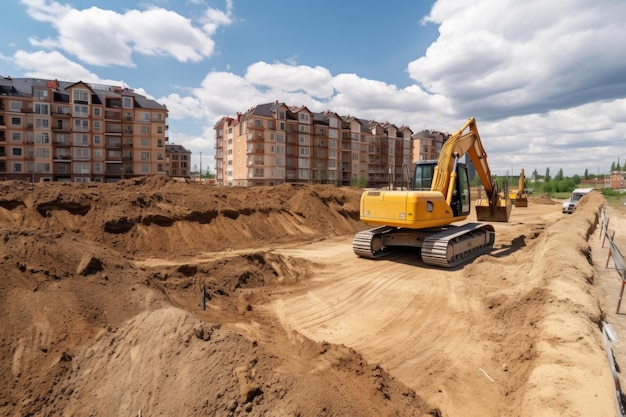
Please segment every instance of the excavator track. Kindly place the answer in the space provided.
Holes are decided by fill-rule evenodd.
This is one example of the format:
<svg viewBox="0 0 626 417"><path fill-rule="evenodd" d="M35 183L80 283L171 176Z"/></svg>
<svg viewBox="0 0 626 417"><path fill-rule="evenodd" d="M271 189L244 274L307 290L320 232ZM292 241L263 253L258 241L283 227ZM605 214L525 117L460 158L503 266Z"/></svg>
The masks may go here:
<svg viewBox="0 0 626 417"><path fill-rule="evenodd" d="M366 258L375 259L385 256L390 253L390 251L386 251L383 245L382 238L382 234L390 230L395 229L394 227L384 226L379 227L359 232L353 237L353 250L358 256Z"/></svg>
<svg viewBox="0 0 626 417"><path fill-rule="evenodd" d="M495 239L495 232L492 225L483 223L468 223L461 226L455 226L431 235L424 240L421 251L421 256L424 263L430 265L441 267L450 268L472 260L482 254L489 252L493 247Z"/></svg>

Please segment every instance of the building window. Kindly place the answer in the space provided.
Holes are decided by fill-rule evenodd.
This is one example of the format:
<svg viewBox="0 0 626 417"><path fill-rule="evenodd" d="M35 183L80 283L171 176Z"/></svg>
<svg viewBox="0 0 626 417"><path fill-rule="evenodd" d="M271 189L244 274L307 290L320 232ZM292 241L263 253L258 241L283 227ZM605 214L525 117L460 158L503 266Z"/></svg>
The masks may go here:
<svg viewBox="0 0 626 417"><path fill-rule="evenodd" d="M36 157L39 158L50 158L50 148L36 148Z"/></svg>
<svg viewBox="0 0 626 417"><path fill-rule="evenodd" d="M141 134L148 135L150 134L150 127L148 126L141 126L140 131Z"/></svg>
<svg viewBox="0 0 626 417"><path fill-rule="evenodd" d="M22 139L22 137L21 132L12 132L11 135L11 140L14 141L21 141Z"/></svg>
<svg viewBox="0 0 626 417"><path fill-rule="evenodd" d="M45 132L43 133L37 133L35 137L35 142L39 144L48 144L50 143L49 134Z"/></svg>
<svg viewBox="0 0 626 417"><path fill-rule="evenodd" d="M45 128L45 129L49 128L49 119L44 119L39 118L35 119L35 127L39 129L41 128Z"/></svg>
<svg viewBox="0 0 626 417"><path fill-rule="evenodd" d="M95 121L93 122L94 130L95 131L101 131L101 122L99 121Z"/></svg>
<svg viewBox="0 0 626 417"><path fill-rule="evenodd" d="M157 147L163 147L163 140L161 139L157 139Z"/></svg>
<svg viewBox="0 0 626 417"><path fill-rule="evenodd" d="M74 122L74 130L79 131L88 131L89 129L89 121L85 119L75 119Z"/></svg>
<svg viewBox="0 0 626 417"><path fill-rule="evenodd" d="M101 115L101 108L99 107L94 107L93 110L93 116L96 117L100 117Z"/></svg>
<svg viewBox="0 0 626 417"><path fill-rule="evenodd" d="M37 163L36 166L36 172L39 173L49 173L51 172L50 163Z"/></svg>
<svg viewBox="0 0 626 417"><path fill-rule="evenodd" d="M87 134L81 134L77 133L75 134L74 135L74 143L72 144L79 146L89 146L89 135Z"/></svg>
<svg viewBox="0 0 626 417"><path fill-rule="evenodd" d="M141 164L141 172L145 174L151 173L150 172L150 164Z"/></svg>
<svg viewBox="0 0 626 417"><path fill-rule="evenodd" d="M150 160L150 152L141 152L141 160Z"/></svg>
<svg viewBox="0 0 626 417"><path fill-rule="evenodd" d="M21 111L22 103L19 101L11 101L10 104L10 110L13 112L19 112Z"/></svg>
<svg viewBox="0 0 626 417"><path fill-rule="evenodd" d="M12 117L11 120L11 124L15 126L17 126L21 125L21 118L19 117Z"/></svg>
<svg viewBox="0 0 626 417"><path fill-rule="evenodd" d="M94 159L98 159L102 158L102 149L93 149L93 155Z"/></svg>
<svg viewBox="0 0 626 417"><path fill-rule="evenodd" d="M89 116L89 110L88 106L84 105L74 105L74 112L73 116L76 117L85 117L85 118Z"/></svg>
<svg viewBox="0 0 626 417"><path fill-rule="evenodd" d="M123 108L132 108L133 106L133 102L132 97L123 97Z"/></svg>
<svg viewBox="0 0 626 417"><path fill-rule="evenodd" d="M74 162L73 165L73 172L76 174L89 174L90 172L90 164L87 162Z"/></svg>
<svg viewBox="0 0 626 417"><path fill-rule="evenodd" d="M74 159L79 160L88 160L90 159L89 148L75 148L74 151Z"/></svg>
<svg viewBox="0 0 626 417"><path fill-rule="evenodd" d="M12 155L15 156L21 156L22 154L22 148L15 147L13 148L12 149Z"/></svg>
<svg viewBox="0 0 626 417"><path fill-rule="evenodd" d="M308 114L300 113L300 121L304 121L308 122L309 120L309 116Z"/></svg>
<svg viewBox="0 0 626 417"><path fill-rule="evenodd" d="M13 163L13 172L22 172L22 164L20 163Z"/></svg>
<svg viewBox="0 0 626 417"><path fill-rule="evenodd" d="M101 139L100 135L94 135L93 140L93 144L96 145L100 145L102 142L102 137Z"/></svg>
<svg viewBox="0 0 626 417"><path fill-rule="evenodd" d="M96 173L101 173L102 171L102 164L100 163L94 163L93 166L93 172Z"/></svg>
<svg viewBox="0 0 626 417"><path fill-rule="evenodd" d="M45 115L49 115L49 105L47 104L36 103L34 106L34 113L36 114Z"/></svg>
<svg viewBox="0 0 626 417"><path fill-rule="evenodd" d="M150 145L150 139L148 138L141 138L140 141L141 146L144 147L149 147Z"/></svg>
<svg viewBox="0 0 626 417"><path fill-rule="evenodd" d="M88 103L89 99L89 95L87 90L81 90L75 89L77 90L73 90L73 96L74 102L81 102Z"/></svg>

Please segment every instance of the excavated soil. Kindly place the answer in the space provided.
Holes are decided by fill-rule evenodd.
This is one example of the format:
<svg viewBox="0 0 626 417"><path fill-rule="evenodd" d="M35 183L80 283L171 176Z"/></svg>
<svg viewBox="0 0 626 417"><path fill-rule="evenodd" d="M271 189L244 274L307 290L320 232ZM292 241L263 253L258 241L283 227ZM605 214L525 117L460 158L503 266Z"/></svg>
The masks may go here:
<svg viewBox="0 0 626 417"><path fill-rule="evenodd" d="M10 416L426 416L615 416L614 387L599 327L616 296L616 279L599 288L596 254L607 256L594 237L604 198L597 192L585 197L573 215L562 215L559 202L543 197L531 197L527 208L514 208L509 224L497 223L495 251L461 267L445 270L428 267L410 250L376 261L357 258L351 248L352 234L367 227L358 220L360 190L318 185L283 185L275 187L227 188L182 183L161 178L143 178L102 185L0 182L0 414Z"/></svg>

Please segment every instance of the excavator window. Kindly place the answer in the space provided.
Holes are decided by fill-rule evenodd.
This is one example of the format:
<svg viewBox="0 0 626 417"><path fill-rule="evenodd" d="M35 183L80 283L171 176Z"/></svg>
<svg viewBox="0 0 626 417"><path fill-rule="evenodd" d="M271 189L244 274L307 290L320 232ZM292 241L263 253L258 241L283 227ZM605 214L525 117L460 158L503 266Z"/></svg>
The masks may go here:
<svg viewBox="0 0 626 417"><path fill-rule="evenodd" d="M421 161L416 163L414 167L414 173L413 190L430 190L434 173L434 170L437 164L437 161Z"/></svg>
<svg viewBox="0 0 626 417"><path fill-rule="evenodd" d="M457 164L457 175L451 205L455 216L466 215L470 213L470 188L469 177L467 172L467 168L465 164Z"/></svg>

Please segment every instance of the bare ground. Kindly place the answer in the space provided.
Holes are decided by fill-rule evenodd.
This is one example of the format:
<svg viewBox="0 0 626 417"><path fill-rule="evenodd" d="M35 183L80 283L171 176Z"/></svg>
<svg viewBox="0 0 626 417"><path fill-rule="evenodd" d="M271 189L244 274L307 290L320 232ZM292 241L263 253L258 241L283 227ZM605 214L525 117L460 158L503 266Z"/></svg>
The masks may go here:
<svg viewBox="0 0 626 417"><path fill-rule="evenodd" d="M358 221L359 189L286 185L268 188L217 188L146 178L102 185L0 183L0 312L2 316L0 347L0 414L11 416L217 415L286 416L613 416L613 385L599 328L602 319L611 319L606 306L616 279L600 286L596 252L606 256L594 235L596 220L604 199L598 194L589 195L572 216L562 216L558 202L533 196L527 208L515 208L509 224L496 224L496 250L468 265L447 271L424 266L414 253L404 252L376 262L355 257L350 246L353 233L367 227ZM202 310L202 289L206 291L206 310Z"/></svg>

